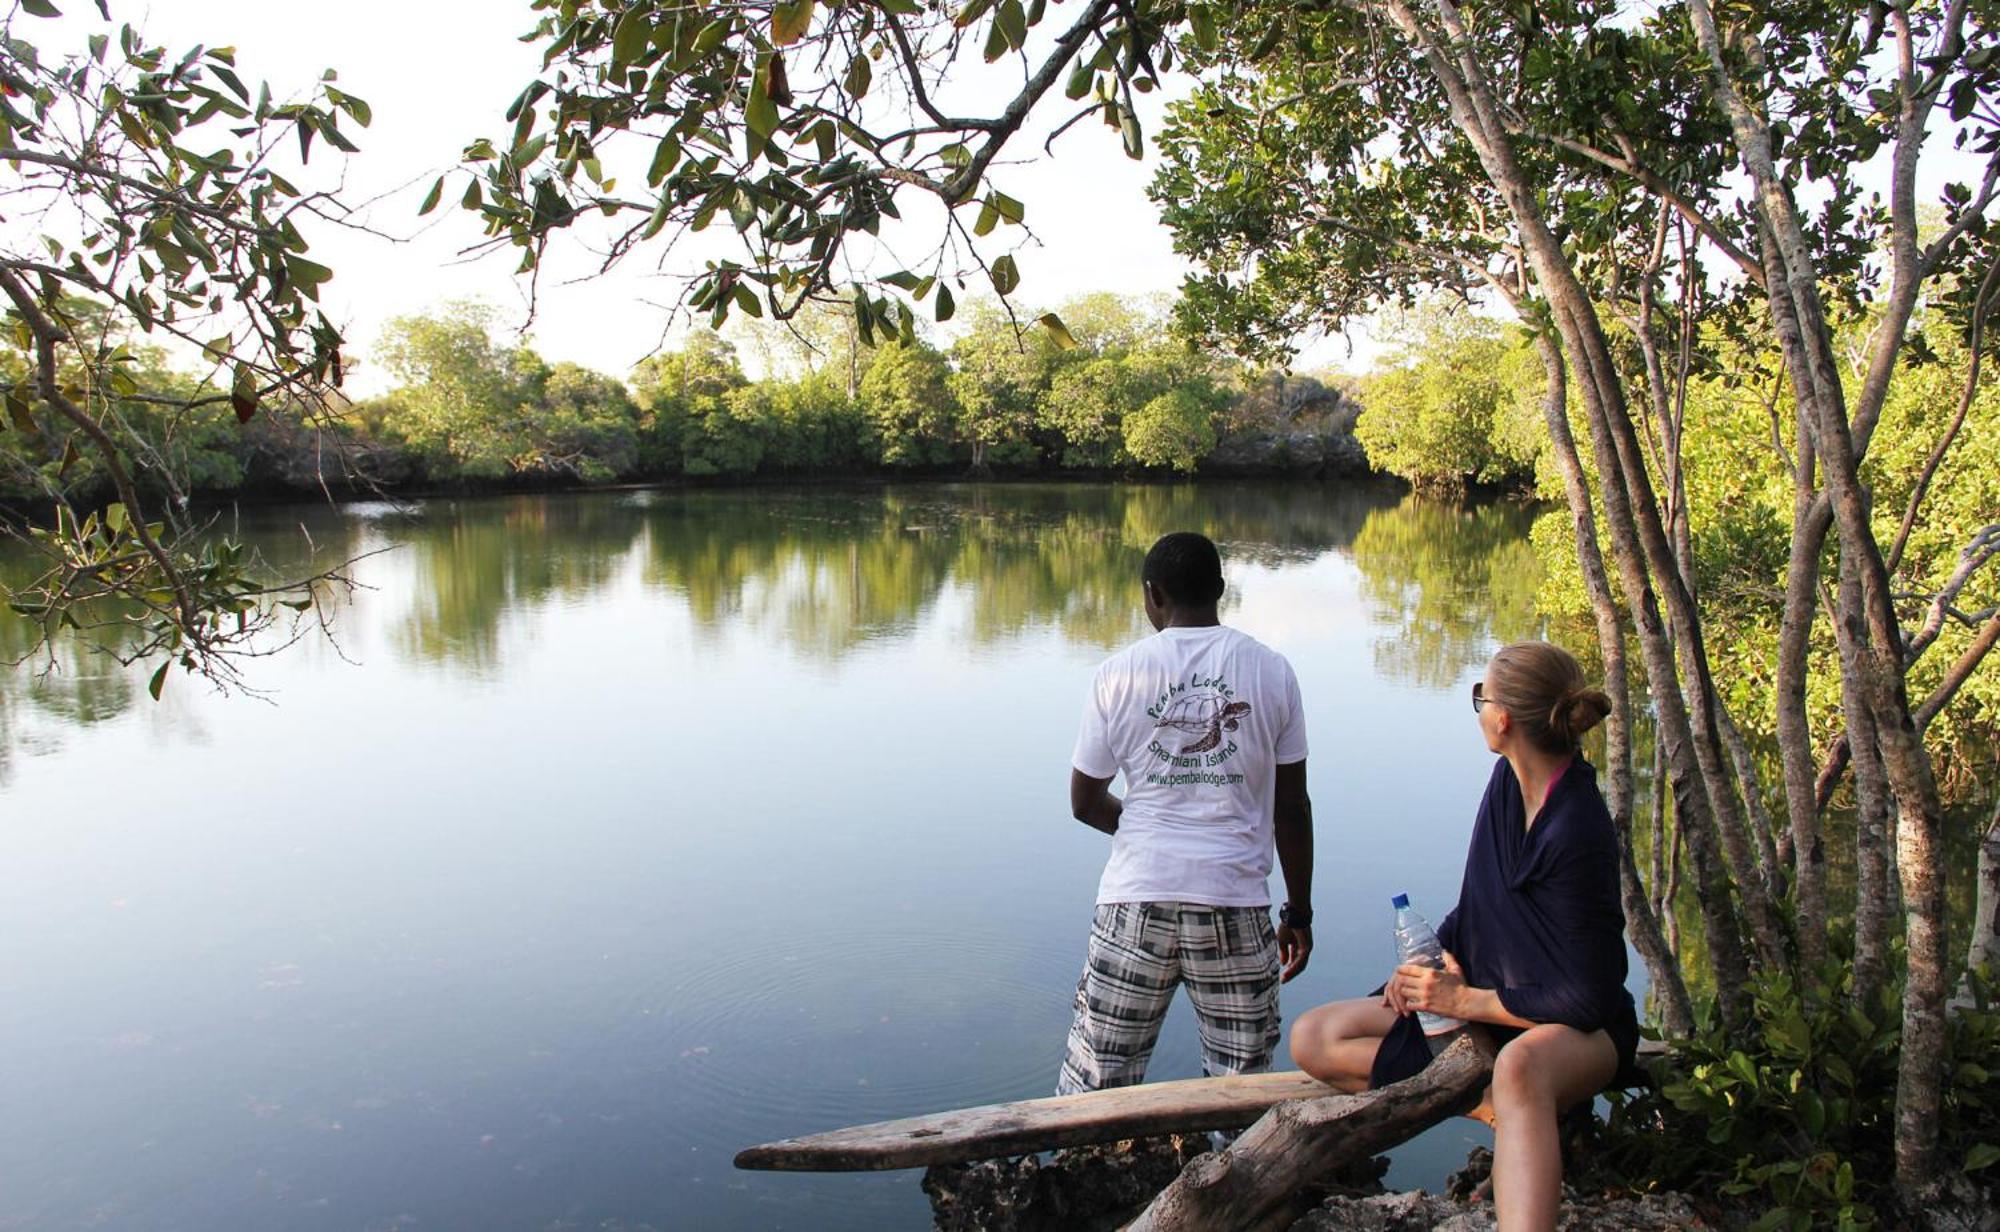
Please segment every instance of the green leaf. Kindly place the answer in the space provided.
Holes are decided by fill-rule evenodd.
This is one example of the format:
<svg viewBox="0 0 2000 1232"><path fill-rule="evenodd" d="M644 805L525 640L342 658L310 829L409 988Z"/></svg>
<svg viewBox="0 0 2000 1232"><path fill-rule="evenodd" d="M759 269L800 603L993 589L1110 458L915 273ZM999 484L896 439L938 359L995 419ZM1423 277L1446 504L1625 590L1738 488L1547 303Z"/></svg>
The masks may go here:
<svg viewBox="0 0 2000 1232"><path fill-rule="evenodd" d="M1009 49L1018 50L1025 44L1027 29L1026 15L1020 0L1001 0L995 18L996 27L1001 31Z"/></svg>
<svg viewBox="0 0 2000 1232"><path fill-rule="evenodd" d="M160 699L167 672L171 664L172 660L167 660L160 665L153 674L148 685L148 690L152 698L156 702Z"/></svg>
<svg viewBox="0 0 2000 1232"><path fill-rule="evenodd" d="M996 20L989 28L989 33L983 48L983 59L989 63L994 62L1006 54L1009 49L1004 27Z"/></svg>
<svg viewBox="0 0 2000 1232"><path fill-rule="evenodd" d="M778 108L770 93L770 76L769 59L759 66L751 84L744 114L746 127L750 137L749 154L753 157L767 144L779 121Z"/></svg>
<svg viewBox="0 0 2000 1232"><path fill-rule="evenodd" d="M679 163L683 153L681 143L670 135L661 139L656 148L646 176L647 186L657 188Z"/></svg>
<svg viewBox="0 0 2000 1232"><path fill-rule="evenodd" d="M954 20L954 25L961 30L970 26L992 7L994 0L969 0Z"/></svg>
<svg viewBox="0 0 2000 1232"><path fill-rule="evenodd" d="M783 47L795 43L808 32L817 0L791 0L791 2L778 4L772 11L772 41L776 46Z"/></svg>
<svg viewBox="0 0 2000 1232"><path fill-rule="evenodd" d="M1090 92L1095 78L1095 71L1087 61L1080 59L1068 78L1065 88L1065 97L1071 100L1080 99Z"/></svg>
<svg viewBox="0 0 2000 1232"><path fill-rule="evenodd" d="M1012 254L1002 256L993 262L990 273L992 282L997 292L1003 297L1011 293L1019 284L1019 274Z"/></svg>
<svg viewBox="0 0 2000 1232"><path fill-rule="evenodd" d="M1000 216L998 211L989 198L983 202L975 223L974 232L976 236L984 236L990 234L997 225Z"/></svg>
<svg viewBox="0 0 2000 1232"><path fill-rule="evenodd" d="M114 502L106 507L104 515L105 524L114 535L123 534L129 524L129 516L125 506L120 502Z"/></svg>
<svg viewBox="0 0 2000 1232"><path fill-rule="evenodd" d="M946 322L952 318L955 312L955 301L948 284L942 281L937 284L937 297L935 305L935 319L940 323Z"/></svg>
<svg viewBox="0 0 2000 1232"><path fill-rule="evenodd" d="M482 202L482 191L480 181L475 178L469 181L461 200L461 207L468 210L477 210L481 208Z"/></svg>
<svg viewBox="0 0 2000 1232"><path fill-rule="evenodd" d="M614 67L636 63L645 53L649 45L651 32L650 9L645 6L634 6L622 16L613 31L612 58Z"/></svg>
<svg viewBox="0 0 2000 1232"><path fill-rule="evenodd" d="M47 18L56 18L61 16L60 11L48 0L22 0L22 9L33 16Z"/></svg>
<svg viewBox="0 0 2000 1232"><path fill-rule="evenodd" d="M1144 151L1142 130L1135 114L1129 110L1124 110L1120 116L1119 125L1125 151L1129 157L1135 160L1143 158Z"/></svg>
<svg viewBox="0 0 2000 1232"><path fill-rule="evenodd" d="M291 282L299 289L300 293L310 299L317 299L319 286L333 277L333 270L295 254L286 254L285 264Z"/></svg>
<svg viewBox="0 0 2000 1232"><path fill-rule="evenodd" d="M1248 58L1253 62L1261 61L1270 55L1275 51L1285 32L1285 27L1282 21L1274 21L1261 37L1252 50Z"/></svg>
<svg viewBox="0 0 2000 1232"><path fill-rule="evenodd" d="M858 100L866 95L872 80L872 65L866 54L857 54L850 62L843 81L843 89L852 98Z"/></svg>
<svg viewBox="0 0 2000 1232"><path fill-rule="evenodd" d="M419 216L426 215L434 210L439 202L444 182L444 177L440 175L434 183L421 204L418 212Z"/></svg>
<svg viewBox="0 0 2000 1232"><path fill-rule="evenodd" d="M730 33L731 21L726 17L717 19L704 28L695 40L694 49L698 55L706 55L718 49Z"/></svg>
<svg viewBox="0 0 2000 1232"><path fill-rule="evenodd" d="M857 328L863 344L871 347L875 345L873 311L865 290L857 285L854 303L854 309Z"/></svg>
<svg viewBox="0 0 2000 1232"><path fill-rule="evenodd" d="M1189 18L1196 43L1205 52L1214 50L1219 42L1217 29L1213 11L1205 6L1194 6L1189 11Z"/></svg>
<svg viewBox="0 0 2000 1232"><path fill-rule="evenodd" d="M996 190L989 193L988 199L1002 220L1018 226L1023 222L1025 211L1023 203Z"/></svg>
<svg viewBox="0 0 2000 1232"><path fill-rule="evenodd" d="M1057 314L1049 311L1038 318L1039 323L1049 332L1059 349L1066 350L1075 349L1080 345Z"/></svg>
<svg viewBox="0 0 2000 1232"><path fill-rule="evenodd" d="M1982 1170L2000 1161L2000 1146L1990 1143L1977 1143L1967 1153L1963 1171L1970 1172Z"/></svg>

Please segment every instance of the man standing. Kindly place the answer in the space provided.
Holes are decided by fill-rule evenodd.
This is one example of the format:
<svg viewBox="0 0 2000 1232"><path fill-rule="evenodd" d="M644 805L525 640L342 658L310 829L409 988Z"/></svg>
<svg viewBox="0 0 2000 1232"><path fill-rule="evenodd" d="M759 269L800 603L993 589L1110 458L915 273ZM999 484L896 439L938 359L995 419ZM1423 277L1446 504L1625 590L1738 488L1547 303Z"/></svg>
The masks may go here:
<svg viewBox="0 0 2000 1232"><path fill-rule="evenodd" d="M1141 1082L1175 987L1185 984L1197 1016L1204 1070L1209 1076L1266 1071L1280 1035L1277 987L1304 969L1310 952L1312 836L1303 711L1296 677L1284 657L1219 621L1217 605L1224 588L1217 549L1204 535L1182 532L1161 537L1146 556L1141 576L1145 613L1157 632L1107 660L1097 669L1073 758L1070 801L1076 818L1112 836L1057 1093L1066 1094ZM1289 898L1273 934L1267 884L1275 845ZM1122 801L1109 787L1121 772L1127 789Z"/></svg>

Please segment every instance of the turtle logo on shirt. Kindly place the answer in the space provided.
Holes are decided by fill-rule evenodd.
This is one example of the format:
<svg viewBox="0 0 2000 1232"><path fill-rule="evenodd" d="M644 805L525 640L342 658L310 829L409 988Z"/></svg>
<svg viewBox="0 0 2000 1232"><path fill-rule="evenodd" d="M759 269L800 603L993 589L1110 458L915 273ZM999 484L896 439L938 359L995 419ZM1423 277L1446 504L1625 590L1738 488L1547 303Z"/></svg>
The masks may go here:
<svg viewBox="0 0 2000 1232"><path fill-rule="evenodd" d="M1161 715L1154 728L1168 727L1189 735L1198 735L1199 739L1182 747L1178 752L1185 756L1205 753L1221 744L1223 731L1236 731L1242 719L1250 713L1252 707L1246 702L1225 700L1222 695L1210 691L1186 695L1173 701Z"/></svg>

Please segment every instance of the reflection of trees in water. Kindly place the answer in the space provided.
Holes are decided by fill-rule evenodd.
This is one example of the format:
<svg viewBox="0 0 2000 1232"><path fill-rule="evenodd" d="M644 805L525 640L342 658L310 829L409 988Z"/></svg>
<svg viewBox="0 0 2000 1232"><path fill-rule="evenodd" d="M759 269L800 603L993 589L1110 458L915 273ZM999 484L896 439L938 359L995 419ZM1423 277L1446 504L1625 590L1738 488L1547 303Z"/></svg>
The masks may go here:
<svg viewBox="0 0 2000 1232"><path fill-rule="evenodd" d="M739 623L776 632L786 644L810 656L834 657L869 640L910 627L951 587L967 598L971 642L991 645L1031 627L1051 627L1071 641L1110 648L1145 631L1135 583L1144 552L1161 533L1197 527L1221 541L1230 560L1270 564L1308 559L1347 543L1378 496L1344 490L1298 486L952 485L890 488L859 493L834 489L662 494L648 510L647 581L682 593L698 626L714 634Z"/></svg>
<svg viewBox="0 0 2000 1232"><path fill-rule="evenodd" d="M1111 648L1145 632L1136 582L1144 551L1161 533L1195 527L1220 541L1230 566L1297 564L1368 539L1371 594L1414 628L1450 627L1450 636L1426 635L1451 660L1423 678L1451 678L1463 665L1463 646L1480 644L1486 625L1469 603L1532 594L1532 577L1503 592L1485 581L1508 550L1526 551L1522 519L1511 509L1460 514L1407 501L1390 507L1380 489L1305 485L964 485L825 487L518 497L421 503L405 511L311 507L266 511L232 527L280 571L392 546L394 555L359 572L388 589L391 637L407 656L484 672L498 667L507 614L551 599L573 604L602 595L634 565L642 585L676 595L704 635L742 628L812 659L836 659L869 642L909 630L943 602L963 605L968 642L994 645L1039 627L1081 644ZM144 681L88 658L44 682L13 680L0 705L0 724L20 704L34 704L85 723L129 708ZM0 648L19 654L33 636L25 622L0 617ZM19 559L0 554L0 568L26 568ZM366 590L352 601L364 607L378 600Z"/></svg>
<svg viewBox="0 0 2000 1232"><path fill-rule="evenodd" d="M1387 676L1425 687L1451 686L1488 656L1494 644L1536 636L1539 626L1533 602L1541 570L1528 537L1532 513L1516 505L1463 506L1430 502L1411 495L1395 507L1372 510L1353 541L1354 560L1361 576L1361 593L1378 617L1395 629L1375 642L1376 667Z"/></svg>
<svg viewBox="0 0 2000 1232"><path fill-rule="evenodd" d="M429 661L448 661L487 671L499 666L498 628L507 611L553 597L573 599L594 594L613 578L638 535L638 514L625 503L601 497L518 497L425 504L419 517L394 522L387 530L392 543L409 555L412 573L410 609L395 637L402 652Z"/></svg>

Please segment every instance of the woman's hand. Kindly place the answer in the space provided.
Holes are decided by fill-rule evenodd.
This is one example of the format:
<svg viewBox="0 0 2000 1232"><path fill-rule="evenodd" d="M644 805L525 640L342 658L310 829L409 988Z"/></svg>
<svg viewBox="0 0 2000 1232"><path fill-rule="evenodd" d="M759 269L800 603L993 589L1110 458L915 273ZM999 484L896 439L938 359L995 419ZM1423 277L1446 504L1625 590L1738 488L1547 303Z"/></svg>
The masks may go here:
<svg viewBox="0 0 2000 1232"><path fill-rule="evenodd" d="M1400 1015L1419 1010L1454 1018L1468 1018L1467 994L1469 990L1462 969L1454 956L1446 952L1444 956L1445 968L1441 970L1418 964L1405 964L1397 968L1386 987L1384 1003Z"/></svg>

